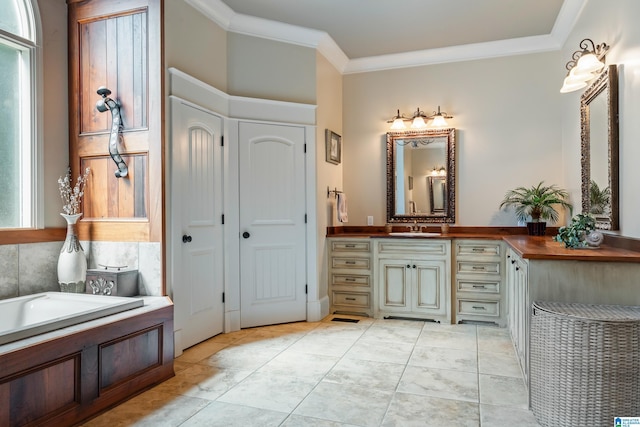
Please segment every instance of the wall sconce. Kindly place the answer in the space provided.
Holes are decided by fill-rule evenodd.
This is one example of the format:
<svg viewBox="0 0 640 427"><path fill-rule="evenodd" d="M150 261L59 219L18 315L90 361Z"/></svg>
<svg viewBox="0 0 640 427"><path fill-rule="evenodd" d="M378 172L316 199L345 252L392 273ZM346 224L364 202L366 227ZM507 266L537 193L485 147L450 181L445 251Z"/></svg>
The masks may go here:
<svg viewBox="0 0 640 427"><path fill-rule="evenodd" d="M441 111L438 105L438 111L433 113L432 115L428 115L423 111L421 111L418 107L411 117L406 116L397 110L397 115L388 120L387 123L393 123L390 127L391 130L401 130L406 129L405 121L410 121L412 122L410 126L413 129L422 129L427 128L427 121L431 120L430 127L445 127L448 125L445 119L453 118L453 116Z"/></svg>
<svg viewBox="0 0 640 427"><path fill-rule="evenodd" d="M565 93L571 92L586 87L588 82L597 76L604 66L604 58L609 47L605 42L595 46L593 41L587 38L582 40L579 45L581 50L575 51L572 55L571 60L567 62L565 66L568 72L560 92Z"/></svg>

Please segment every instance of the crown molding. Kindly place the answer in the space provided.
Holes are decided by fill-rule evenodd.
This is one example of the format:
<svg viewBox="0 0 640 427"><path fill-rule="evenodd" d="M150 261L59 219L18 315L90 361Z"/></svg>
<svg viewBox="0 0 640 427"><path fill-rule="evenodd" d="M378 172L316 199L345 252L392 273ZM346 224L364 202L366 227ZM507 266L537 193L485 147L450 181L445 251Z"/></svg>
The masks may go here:
<svg viewBox="0 0 640 427"><path fill-rule="evenodd" d="M227 31L317 49L341 74L350 74L445 63L536 53L558 50L562 48L588 0L565 0L550 34L546 35L527 37L425 50L362 58L349 59L331 37L325 32L236 13L220 0L184 0Z"/></svg>

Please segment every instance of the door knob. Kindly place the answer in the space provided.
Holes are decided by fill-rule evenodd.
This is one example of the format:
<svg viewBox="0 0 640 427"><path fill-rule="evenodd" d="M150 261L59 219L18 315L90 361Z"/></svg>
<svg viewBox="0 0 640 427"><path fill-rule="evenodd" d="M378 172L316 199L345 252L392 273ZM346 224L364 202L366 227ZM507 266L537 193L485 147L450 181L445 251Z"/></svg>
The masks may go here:
<svg viewBox="0 0 640 427"><path fill-rule="evenodd" d="M244 233L243 231L242 237L246 239L250 237L250 233L246 231Z"/></svg>
<svg viewBox="0 0 640 427"><path fill-rule="evenodd" d="M192 237L190 235L186 235L186 234L182 236L182 239L183 243L188 243L192 241Z"/></svg>

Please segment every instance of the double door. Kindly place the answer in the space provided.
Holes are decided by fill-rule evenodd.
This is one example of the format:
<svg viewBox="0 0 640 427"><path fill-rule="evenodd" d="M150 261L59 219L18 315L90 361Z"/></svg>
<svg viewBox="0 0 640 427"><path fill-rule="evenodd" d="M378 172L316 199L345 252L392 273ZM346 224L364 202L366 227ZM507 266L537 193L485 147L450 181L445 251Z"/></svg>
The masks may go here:
<svg viewBox="0 0 640 427"><path fill-rule="evenodd" d="M379 310L383 312L413 315L417 315L427 318L446 316L446 262L442 260L421 260L407 259L403 260L387 259L380 259L379 264L379 270L381 274L381 290Z"/></svg>
<svg viewBox="0 0 640 427"><path fill-rule="evenodd" d="M229 317L228 329L306 320L306 196L305 127L251 122L236 122L239 131L222 144L223 118L205 109L172 96L171 100L172 130L171 145L170 258L169 279L175 306L176 353L223 331L226 312ZM234 162L240 167L230 167Z"/></svg>

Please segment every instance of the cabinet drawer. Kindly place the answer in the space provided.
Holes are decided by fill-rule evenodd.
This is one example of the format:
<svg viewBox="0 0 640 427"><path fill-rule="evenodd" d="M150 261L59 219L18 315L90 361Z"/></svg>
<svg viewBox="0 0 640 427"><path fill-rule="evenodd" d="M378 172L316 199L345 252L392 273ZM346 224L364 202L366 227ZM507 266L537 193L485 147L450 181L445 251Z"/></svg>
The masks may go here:
<svg viewBox="0 0 640 427"><path fill-rule="evenodd" d="M460 314L475 315L488 316L499 317L499 301L484 301L470 300L458 299L458 313Z"/></svg>
<svg viewBox="0 0 640 427"><path fill-rule="evenodd" d="M368 293L344 292L340 291L334 291L332 300L334 305L349 306L353 307L366 308L370 308L370 294Z"/></svg>
<svg viewBox="0 0 640 427"><path fill-rule="evenodd" d="M465 279L457 279L457 288L458 292L474 292L481 293L500 294L500 281L488 281Z"/></svg>
<svg viewBox="0 0 640 427"><path fill-rule="evenodd" d="M332 274L332 279L331 283L335 286L337 285L348 286L362 286L366 287L370 286L370 275L337 274Z"/></svg>
<svg viewBox="0 0 640 427"><path fill-rule="evenodd" d="M457 254L459 256L487 256L500 257L501 252L501 248L500 243L496 242L460 242L456 244Z"/></svg>
<svg viewBox="0 0 640 427"><path fill-rule="evenodd" d="M334 252L369 252L371 242L368 240L364 240L360 241L331 241L331 250Z"/></svg>
<svg viewBox="0 0 640 427"><path fill-rule="evenodd" d="M358 258L336 257L332 257L332 267L335 269L345 268L352 269L370 269L370 258Z"/></svg>
<svg viewBox="0 0 640 427"><path fill-rule="evenodd" d="M389 241L385 240L380 242L378 245L378 253L381 255L393 255L391 254L401 255L406 258L408 257L424 255L446 255L450 253L449 248L449 241L435 240L428 242L420 243L401 241Z"/></svg>
<svg viewBox="0 0 640 427"><path fill-rule="evenodd" d="M500 261L490 262L466 261L457 261L457 273L462 274L468 273L477 274L500 274Z"/></svg>

